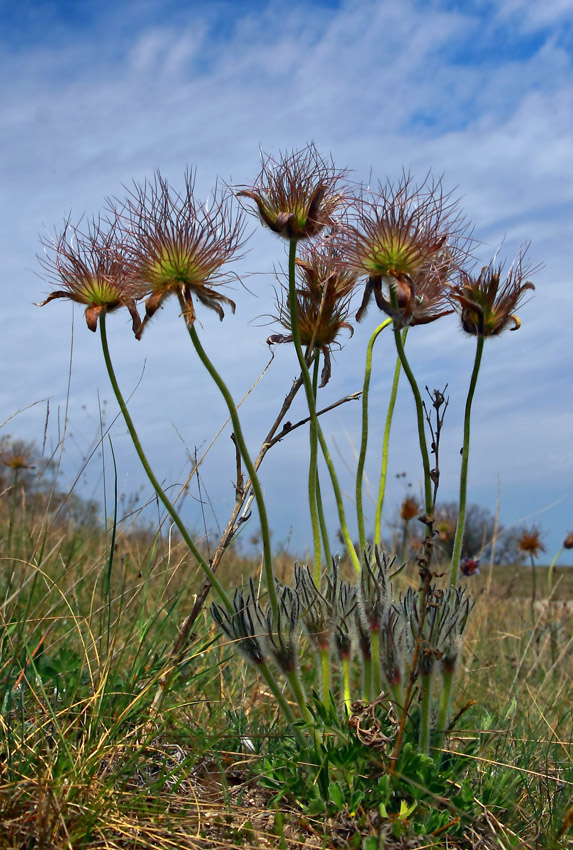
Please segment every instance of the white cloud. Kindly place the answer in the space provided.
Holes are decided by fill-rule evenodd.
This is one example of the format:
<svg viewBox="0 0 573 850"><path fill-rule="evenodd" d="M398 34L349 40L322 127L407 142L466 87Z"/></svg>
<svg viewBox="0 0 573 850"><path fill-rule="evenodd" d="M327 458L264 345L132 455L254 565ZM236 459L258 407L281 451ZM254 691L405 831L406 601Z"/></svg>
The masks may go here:
<svg viewBox="0 0 573 850"><path fill-rule="evenodd" d="M546 0L542 3L532 3L527 0L504 0L497 5L497 14L502 22L516 23L525 32L547 27L552 27L573 20L573 8L568 0Z"/></svg>

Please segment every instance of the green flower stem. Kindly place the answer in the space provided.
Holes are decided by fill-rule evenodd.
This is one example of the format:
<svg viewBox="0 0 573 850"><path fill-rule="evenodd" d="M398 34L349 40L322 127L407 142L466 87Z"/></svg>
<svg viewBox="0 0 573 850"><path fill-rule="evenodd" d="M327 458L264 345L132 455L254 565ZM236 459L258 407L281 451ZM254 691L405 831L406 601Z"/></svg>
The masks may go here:
<svg viewBox="0 0 573 850"><path fill-rule="evenodd" d="M357 574L360 574L361 566L347 524L342 495L333 462L319 422L317 418L311 379L301 344L297 321L296 308L296 278L295 274L296 264L296 240L291 240L289 246L289 302L292 336L304 383L310 417L316 421L317 433L322 452L330 475L338 511L341 530L347 549L350 558Z"/></svg>
<svg viewBox="0 0 573 850"><path fill-rule="evenodd" d="M341 530L348 554L357 575L360 575L361 569L361 565L360 560L356 552L348 527L345 514L342 493L337 478L336 473L325 438L319 425L318 430L318 434L322 452L331 478L340 522Z"/></svg>
<svg viewBox="0 0 573 850"><path fill-rule="evenodd" d="M455 587L458 581L460 560L465 526L467 491L467 477L470 443L470 431L471 409L481 362L485 337L478 335L474 364L467 396L465 409L462 460L460 478L458 518L453 549L449 582L450 586Z"/></svg>
<svg viewBox="0 0 573 850"><path fill-rule="evenodd" d="M433 511L432 482L430 471L430 465L425 432L425 424L423 404L418 386L406 356L400 330L395 327L394 332L395 342L399 359L410 384L413 393L416 409L419 442L422 459L424 478L425 511L427 516L431 518ZM426 525L426 536L431 534L430 526ZM391 297L393 302L397 299L395 294L391 289Z"/></svg>
<svg viewBox="0 0 573 850"><path fill-rule="evenodd" d="M317 473L317 479L316 488L318 513L325 559L325 563L329 569L332 565L332 556L329 541L321 494L320 482ZM317 576L315 572L315 582L319 588L320 577L320 571Z"/></svg>
<svg viewBox="0 0 573 850"><path fill-rule="evenodd" d="M19 471L17 468L13 470L12 495L9 520L9 524L7 544L7 551L10 552L11 548L11 544L17 508L18 488Z"/></svg>
<svg viewBox="0 0 573 850"><path fill-rule="evenodd" d="M420 708L420 731L419 746L420 752L425 755L429 755L430 737L431 696L432 675L421 675L422 698Z"/></svg>
<svg viewBox="0 0 573 850"><path fill-rule="evenodd" d="M298 745L302 750L306 745L306 741L300 729L296 724L296 719L289 704L277 682L271 670L265 662L263 662L255 666L273 694L284 717L291 727Z"/></svg>
<svg viewBox="0 0 573 850"><path fill-rule="evenodd" d="M531 615L532 625L535 621L535 611L536 591L537 587L536 576L536 567L534 557L532 553L530 553L530 557L532 570L532 584L531 607Z"/></svg>
<svg viewBox="0 0 573 850"><path fill-rule="evenodd" d="M380 333L391 323L392 319L387 319L375 329L367 345L366 361L362 395L362 424L361 443L356 476L356 496L355 494L360 549L361 554L365 552L367 545L364 517L363 502L363 481L368 439L368 406L370 382L371 378L373 347Z"/></svg>
<svg viewBox="0 0 573 850"><path fill-rule="evenodd" d="M311 446L311 462L309 470L309 498L311 498L310 477L313 467L315 474L315 494L316 510L319 526L319 537L317 537L313 518L313 532L315 547L314 579L316 586L320 588L321 572L321 556L320 539L322 539L322 547L324 551L325 561L328 569L332 563L332 559L321 493L317 459L318 439L318 432L316 426L319 419L315 419L314 426L311 418L310 428ZM317 350L313 373L313 394L316 403L318 388L319 366L320 355Z"/></svg>
<svg viewBox="0 0 573 850"><path fill-rule="evenodd" d="M549 567L547 578L548 596L550 597L552 593L553 585L553 576L556 564L559 558L564 550L563 546L557 553L553 559Z"/></svg>
<svg viewBox="0 0 573 850"><path fill-rule="evenodd" d="M373 670L375 666L371 657L369 658L363 656L362 660L363 670L363 701L370 703L373 697Z"/></svg>
<svg viewBox="0 0 573 850"><path fill-rule="evenodd" d="M380 632L377 630L371 630L370 634L371 642L371 651L373 666L373 679L372 677L374 697L375 699L379 697L382 690L380 662Z"/></svg>
<svg viewBox="0 0 573 850"><path fill-rule="evenodd" d="M381 471L379 485L379 489L376 507L374 527L374 543L379 546L382 546L381 524L387 476L387 472L389 452L389 440L395 405L397 396L401 366L401 362L399 357L397 357L385 425L383 439ZM405 328L402 333L402 344L405 344L408 329Z"/></svg>
<svg viewBox="0 0 573 850"><path fill-rule="evenodd" d="M350 676L350 656L344 656L341 660L342 684L342 697L345 708L348 715L351 715L351 705L352 701L351 699Z"/></svg>
<svg viewBox="0 0 573 850"><path fill-rule="evenodd" d="M408 533L409 527L409 520L404 520L403 534L402 539L402 561L407 563L408 557L408 549L409 537Z"/></svg>
<svg viewBox="0 0 573 850"><path fill-rule="evenodd" d="M404 708L405 704L405 697L403 688L401 683L394 683L390 685L390 690L392 694L392 698L396 709L396 714L400 715Z"/></svg>
<svg viewBox="0 0 573 850"><path fill-rule="evenodd" d="M318 470L317 460L318 452L318 435L317 431L318 419L311 417L309 428L310 452L308 478L309 504L314 546L314 579L316 586L320 586L322 559L321 526L319 515ZM320 359L318 351L314 361L312 383L313 398L316 404Z"/></svg>
<svg viewBox="0 0 573 850"><path fill-rule="evenodd" d="M330 652L327 648L319 651L320 659L321 683L321 691L323 704L328 705L330 689Z"/></svg>
<svg viewBox="0 0 573 850"><path fill-rule="evenodd" d="M305 693L297 671L284 674L288 682L294 697L299 707L302 716L305 722L310 725L314 724L313 718L307 704L307 699Z"/></svg>
<svg viewBox="0 0 573 850"><path fill-rule="evenodd" d="M150 466L140 441L117 381L110 355L106 330L106 313L102 310L99 319L101 342L105 363L112 387L135 449L152 486L155 492L167 511L195 559L219 595L222 602L231 615L234 610L232 604L219 580L201 554L188 532L175 508L165 493L154 474Z"/></svg>
<svg viewBox="0 0 573 850"><path fill-rule="evenodd" d="M447 728L450 702L451 698L454 675L454 670L443 671L442 672L442 689L437 724L437 734L436 747L438 751L437 758L441 758L441 751Z"/></svg>
<svg viewBox="0 0 573 850"><path fill-rule="evenodd" d="M278 610L278 602L273 569L269 527L265 503L257 473L245 443L237 410L232 397L225 383L215 368L202 346L193 323L187 327L191 340L200 359L222 394L227 406L231 420L234 434L240 454L247 468L260 519L263 548L263 567L271 608L275 617ZM185 306L180 295L182 310Z"/></svg>

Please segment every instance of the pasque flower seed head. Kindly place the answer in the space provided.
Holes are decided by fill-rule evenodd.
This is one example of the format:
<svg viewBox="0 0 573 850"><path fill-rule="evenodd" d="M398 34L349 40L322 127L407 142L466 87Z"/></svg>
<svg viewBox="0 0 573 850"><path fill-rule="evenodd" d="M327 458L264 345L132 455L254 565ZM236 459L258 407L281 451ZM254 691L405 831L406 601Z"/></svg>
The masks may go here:
<svg viewBox="0 0 573 850"><path fill-rule="evenodd" d="M200 204L195 196L194 187L195 178L193 172L186 172L183 192L179 193L172 189L158 171L153 181L135 185L123 206L115 210L123 222L126 253L130 278L144 292L146 299L146 318L139 333L168 296L175 294L179 296L184 306L184 316L190 326L195 320L195 301L215 311L221 320L224 316L223 305L228 305L233 312L236 304L218 288L229 280L222 268L232 258L236 258L244 242L244 220L242 214L233 208L230 197L222 190L216 188L210 205Z"/></svg>
<svg viewBox="0 0 573 850"><path fill-rule="evenodd" d="M314 237L326 227L333 224L335 213L345 204L345 194L341 184L345 173L335 169L333 163L325 160L312 143L302 150L280 154L278 158L263 154L260 174L252 187L236 188L237 196L251 199L255 202L261 221L275 233L288 240L299 240Z"/></svg>
<svg viewBox="0 0 573 850"><path fill-rule="evenodd" d="M50 279L59 284L63 284L64 289L54 290L40 306L44 305L57 298L67 298L86 307L85 316L88 328L93 331L97 330L98 318L102 312L111 312L125 306L131 315L134 334L138 333L141 323L136 307L135 299L141 295L141 289L130 279L126 268L125 255L118 246L118 222L93 221L89 223L85 232L67 222L62 233L52 241L44 240L44 255L40 260Z"/></svg>

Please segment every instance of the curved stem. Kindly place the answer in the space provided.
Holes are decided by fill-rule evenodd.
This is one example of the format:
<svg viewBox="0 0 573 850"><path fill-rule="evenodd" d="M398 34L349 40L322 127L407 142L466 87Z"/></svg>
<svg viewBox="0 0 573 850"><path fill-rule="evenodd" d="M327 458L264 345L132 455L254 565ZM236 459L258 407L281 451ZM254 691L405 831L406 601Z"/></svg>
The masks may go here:
<svg viewBox="0 0 573 850"><path fill-rule="evenodd" d="M360 550L361 554L365 552L367 544L365 529L363 502L363 481L368 439L368 409L369 391L371 376L373 347L380 333L391 323L392 319L387 319L375 329L368 343L366 355L366 361L362 397L362 424L361 443L356 476L356 490L355 494Z"/></svg>
<svg viewBox="0 0 573 850"><path fill-rule="evenodd" d="M349 531L346 519L342 494L337 478L336 473L325 438L319 424L318 434L322 452L330 475L338 511L341 530L348 554L357 575L361 573L361 564Z"/></svg>
<svg viewBox="0 0 573 850"><path fill-rule="evenodd" d="M298 745L301 749L306 746L306 741L300 730L296 724L296 719L288 702L277 682L272 672L266 663L257 664L257 669L261 674L276 700L285 718L291 727Z"/></svg>
<svg viewBox="0 0 573 850"><path fill-rule="evenodd" d="M328 535L328 533L322 500L320 482L317 474L316 492L317 496L317 502L319 521L325 560L328 570L332 565L332 557ZM320 580L321 576L319 571L318 575L315 574L315 582L318 588L320 585Z"/></svg>
<svg viewBox="0 0 573 850"><path fill-rule="evenodd" d="M556 564L559 558L564 550L563 546L557 553L550 564L547 576L548 596L550 597L552 593L553 580L553 576Z"/></svg>
<svg viewBox="0 0 573 850"><path fill-rule="evenodd" d="M394 334L397 351L399 359L410 384L414 397L416 409L419 442L422 459L424 479L425 510L427 517L431 518L433 511L432 482L430 471L430 465L425 432L424 408L418 386L406 356L399 328L394 328ZM426 527L426 534L430 536L431 530L428 525ZM392 293L392 299L397 297Z"/></svg>
<svg viewBox="0 0 573 850"><path fill-rule="evenodd" d="M531 566L532 570L532 584L531 607L531 613L532 625L535 621L535 613L536 591L536 567L534 558L532 553L530 553Z"/></svg>
<svg viewBox="0 0 573 850"><path fill-rule="evenodd" d="M306 360L302 349L298 327L296 309L296 278L295 274L296 264L296 240L291 240L289 246L289 304L292 336L304 383L310 417L316 421L318 438L325 461L330 475L338 511L341 530L349 556L357 573L361 572L361 566L347 524L342 495L333 462L320 425L317 418L312 387L312 383Z"/></svg>
<svg viewBox="0 0 573 850"><path fill-rule="evenodd" d="M18 467L13 470L12 493L11 506L10 510L7 546L8 553L10 552L17 507L18 485L19 473Z"/></svg>
<svg viewBox="0 0 573 850"><path fill-rule="evenodd" d="M314 579L316 586L320 586L322 559L321 532L319 516L318 489L318 468L317 463L318 447L317 418L311 418L309 428L310 452L308 479L309 505L314 545ZM315 402L317 397L319 368L320 357L318 352L314 361L312 381L312 389Z"/></svg>
<svg viewBox="0 0 573 850"><path fill-rule="evenodd" d="M150 466L140 441L117 381L110 355L106 332L105 311L101 311L99 319L100 333L103 354L106 367L114 393L130 435L132 442L150 482L155 492L175 524L183 539L199 565L212 584L229 613L233 613L233 606L217 577L203 557L188 532L175 508L165 493L154 474Z"/></svg>
<svg viewBox="0 0 573 850"><path fill-rule="evenodd" d="M362 700L368 703L372 702L373 697L372 693L373 689L373 661L371 657L369 658L363 656L362 661L363 670L362 693Z"/></svg>
<svg viewBox="0 0 573 850"><path fill-rule="evenodd" d="M382 545L381 525L387 475L389 451L389 441L391 428L397 395L401 368L401 361L397 356L391 391L388 406L383 438L381 470L375 516L374 527L374 544L380 546ZM408 328L405 328L402 333L402 344L405 344Z"/></svg>
<svg viewBox="0 0 573 850"><path fill-rule="evenodd" d="M278 603L273 569L269 527L265 503L256 470L245 443L237 410L233 399L225 383L206 353L198 337L194 324L190 324L187 328L191 340L200 359L222 394L229 412L238 449L248 471L260 519L263 548L263 565L267 589L272 610L276 616L278 608ZM181 303L182 309L186 306Z"/></svg>
<svg viewBox="0 0 573 850"><path fill-rule="evenodd" d="M395 708L398 715L403 714L406 702L404 690L401 683L391 683L389 686Z"/></svg>
<svg viewBox="0 0 573 850"><path fill-rule="evenodd" d="M344 655L341 659L342 689L342 700L346 711L349 716L352 713L351 704L352 706L350 679L350 658Z"/></svg>
<svg viewBox="0 0 573 850"><path fill-rule="evenodd" d="M460 483L458 517L454 542L449 580L450 586L455 587L458 580L460 559L465 525L467 494L467 477L470 443L470 431L471 409L481 362L485 337L478 336L474 364L467 396L465 408L462 459L460 478Z"/></svg>
<svg viewBox="0 0 573 850"><path fill-rule="evenodd" d="M307 698L304 689L297 672L284 673L289 685L301 712L302 717L307 724L313 725L313 718L307 704Z"/></svg>
<svg viewBox="0 0 573 850"><path fill-rule="evenodd" d="M406 563L408 560L409 538L409 520L404 520L403 532L402 541L402 552L401 554L402 562Z"/></svg>

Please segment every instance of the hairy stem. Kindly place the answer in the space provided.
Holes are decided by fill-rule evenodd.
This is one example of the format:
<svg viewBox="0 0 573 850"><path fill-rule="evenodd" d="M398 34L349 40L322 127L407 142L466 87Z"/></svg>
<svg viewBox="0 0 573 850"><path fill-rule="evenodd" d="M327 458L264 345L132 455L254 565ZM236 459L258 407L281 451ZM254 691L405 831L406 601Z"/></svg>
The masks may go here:
<svg viewBox="0 0 573 850"><path fill-rule="evenodd" d="M363 671L362 690L362 700L368 703L372 701L373 695L373 661L371 657L362 656Z"/></svg>
<svg viewBox="0 0 573 850"><path fill-rule="evenodd" d="M462 457L460 481L458 517L454 542L450 572L449 584L453 587L457 586L460 560L465 526L467 495L467 477L469 457L471 409L481 362L485 337L478 336L474 363L465 407Z"/></svg>
<svg viewBox="0 0 573 850"><path fill-rule="evenodd" d="M440 704L437 722L437 734L436 747L438 750L437 759L441 758L441 750L447 729L449 709L451 698L454 675L454 670L442 670L442 688L440 700Z"/></svg>
<svg viewBox="0 0 573 850"><path fill-rule="evenodd" d="M430 471L430 465L425 430L424 410L420 392L416 381L406 356L401 334L399 328L394 328L394 334L397 351L402 367L410 384L414 398L416 410L418 435L423 467L425 510L427 518L431 518L433 513L432 482ZM427 535L432 534L429 524L427 530ZM397 298L392 292L392 299Z"/></svg>
<svg viewBox="0 0 573 850"><path fill-rule="evenodd" d="M300 730L296 724L296 719L289 704L275 678L271 670L266 663L257 664L257 669L261 674L276 700L283 715L291 727L298 745L301 749L306 746L306 742Z"/></svg>
<svg viewBox="0 0 573 850"><path fill-rule="evenodd" d="M317 473L317 484L316 488L317 496L317 503L320 527L325 560L328 569L332 566L332 557L328 535L328 530L326 525L326 521L321 493L320 481ZM317 577L315 573L315 584L317 579L320 583L320 572Z"/></svg>
<svg viewBox="0 0 573 850"><path fill-rule="evenodd" d="M377 629L370 631L372 660L373 664L372 670L373 678L373 686L374 698L377 699L380 695L382 690L380 660L380 631Z"/></svg>
<svg viewBox="0 0 573 850"><path fill-rule="evenodd" d="M553 588L553 577L555 569L556 564L559 558L564 550L563 546L557 553L551 562L549 568L547 576L547 581L548 597L551 597Z"/></svg>
<svg viewBox="0 0 573 850"><path fill-rule="evenodd" d="M305 722L309 724L313 724L313 719L307 704L307 698L299 676L297 672L284 673L294 697L299 707L302 716Z"/></svg>
<svg viewBox="0 0 573 850"><path fill-rule="evenodd" d="M309 505L314 547L314 579L316 586L320 586L322 560L321 527L319 515L320 510L319 501L317 456L318 458L318 421L317 417L311 417L309 428L310 452L308 479ZM318 382L320 358L318 353L314 361L312 381L312 391L315 404L318 390Z"/></svg>
<svg viewBox="0 0 573 850"><path fill-rule="evenodd" d="M536 567L534 557L532 553L530 553L531 566L532 570L532 583L531 606L531 612L532 624L535 620L535 612L536 592L537 588L536 575Z"/></svg>
<svg viewBox="0 0 573 850"><path fill-rule="evenodd" d="M347 655L341 658L342 688L342 698L347 714L350 715L352 711L351 707L352 703L350 681L350 659Z"/></svg>
<svg viewBox="0 0 573 850"><path fill-rule="evenodd" d="M368 410L369 390L371 377L373 348L376 341L381 332L393 321L389 318L377 327L370 338L367 347L362 397L362 418L361 443L356 475L356 482L355 495L360 552L364 553L367 545L363 505L363 481L368 439Z"/></svg>
<svg viewBox="0 0 573 850"><path fill-rule="evenodd" d="M375 514L374 531L374 543L380 547L382 544L381 525L386 483L389 452L389 441L391 428L397 395L401 368L401 361L397 356L391 391L389 400L383 437L381 471L379 482L379 488ZM406 327L402 333L402 344L405 344L408 329Z"/></svg>

